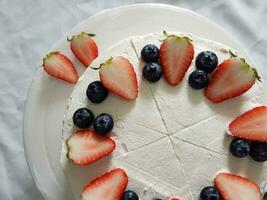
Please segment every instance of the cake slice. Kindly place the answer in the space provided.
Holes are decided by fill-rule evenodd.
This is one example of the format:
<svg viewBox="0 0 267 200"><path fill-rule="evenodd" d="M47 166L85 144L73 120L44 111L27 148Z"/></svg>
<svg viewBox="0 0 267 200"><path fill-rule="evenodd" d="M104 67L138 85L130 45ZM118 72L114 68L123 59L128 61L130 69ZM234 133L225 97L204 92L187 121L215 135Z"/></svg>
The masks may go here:
<svg viewBox="0 0 267 200"><path fill-rule="evenodd" d="M179 160L176 156L168 137L167 137L160 140L133 151L128 152L127 156L121 156L114 158L114 162L125 163L133 168L137 169L142 172L156 178L161 185L169 185L174 187L174 190L169 189L169 196L176 195L183 199L183 195L189 195L190 193L188 189L188 185L186 184L186 180L184 174L184 172ZM141 191L137 190L141 199L153 199L153 196L143 196L142 191L143 193L144 187ZM135 174L136 173L132 174L133 180L136 175ZM187 194L184 193L183 190L187 190ZM130 186L134 180L131 181L129 182ZM146 177L142 177L145 182Z"/></svg>
<svg viewBox="0 0 267 200"><path fill-rule="evenodd" d="M140 167L136 167L134 166L125 159L126 160L120 159L121 160L116 159L116 166L125 169L128 175L129 180L127 189L136 191L138 193L139 199L155 199L172 200L169 198L174 197L179 197L180 200L185 199L192 199L191 193L187 184L185 184L181 187L177 187L173 184L169 184L156 176L148 172L146 172Z"/></svg>

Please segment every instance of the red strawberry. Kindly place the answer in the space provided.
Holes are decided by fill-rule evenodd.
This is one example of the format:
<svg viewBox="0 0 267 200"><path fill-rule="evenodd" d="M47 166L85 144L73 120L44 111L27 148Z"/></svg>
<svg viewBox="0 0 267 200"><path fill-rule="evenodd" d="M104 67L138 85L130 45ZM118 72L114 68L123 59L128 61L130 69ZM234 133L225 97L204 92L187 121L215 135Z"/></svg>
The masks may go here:
<svg viewBox="0 0 267 200"><path fill-rule="evenodd" d="M95 42L92 38L96 34L91 34L83 32L82 31L79 35L75 35L70 39L67 40L71 42L70 44L71 48L71 49L73 53L78 59L85 67L88 67L93 60L98 56L98 50L97 46Z"/></svg>
<svg viewBox="0 0 267 200"><path fill-rule="evenodd" d="M59 52L50 52L43 60L43 66L45 71L50 75L56 78L61 79L68 82L72 83L76 83L79 77L72 62L65 56Z"/></svg>
<svg viewBox="0 0 267 200"><path fill-rule="evenodd" d="M123 193L127 186L128 182L128 177L124 170L119 168L118 168L108 172L92 181L87 185L86 185L84 190L82 193L82 200L120 200Z"/></svg>
<svg viewBox="0 0 267 200"><path fill-rule="evenodd" d="M137 98L138 94L138 87L137 83L136 74L131 63L125 58L120 56L116 56L118 57L111 58L105 62L106 63L101 64L99 73L100 75L100 79L103 85L110 91L128 100L133 100Z"/></svg>
<svg viewBox="0 0 267 200"><path fill-rule="evenodd" d="M239 116L229 124L229 133L234 136L240 138L253 141L267 142L267 107L265 106L261 106L252 109Z"/></svg>
<svg viewBox="0 0 267 200"><path fill-rule="evenodd" d="M192 42L190 38L183 36L170 35L168 34L164 31L163 33L166 38L163 42L160 47L160 62L163 68L163 72L166 79L168 83L172 85L176 85L180 83L185 75L191 63L194 56L194 48L191 42Z"/></svg>
<svg viewBox="0 0 267 200"><path fill-rule="evenodd" d="M253 68L246 63L244 59L236 57L232 57L219 65L214 73L210 82L208 86L204 92L205 96L214 103L218 103L230 98L238 96L244 93L250 89L255 83L256 79L261 80L255 68Z"/></svg>
<svg viewBox="0 0 267 200"><path fill-rule="evenodd" d="M216 186L223 198L223 200L261 200L262 196L260 189L257 184L253 182L246 178L232 174L228 173L219 173L216 177L214 182Z"/></svg>
<svg viewBox="0 0 267 200"><path fill-rule="evenodd" d="M82 131L78 131L72 135L70 139L67 142L68 149L68 153L67 155L70 160L75 164L83 166L86 165L90 164L112 153L115 148L116 144L115 143L110 137L97 134L95 132L88 130L84 130Z"/></svg>

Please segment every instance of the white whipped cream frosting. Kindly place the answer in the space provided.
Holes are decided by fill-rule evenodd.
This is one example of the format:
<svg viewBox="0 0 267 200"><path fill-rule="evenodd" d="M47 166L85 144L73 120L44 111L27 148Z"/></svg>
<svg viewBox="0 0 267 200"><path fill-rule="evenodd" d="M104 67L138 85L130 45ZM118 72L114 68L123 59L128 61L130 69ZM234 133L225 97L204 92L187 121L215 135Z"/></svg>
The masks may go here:
<svg viewBox="0 0 267 200"><path fill-rule="evenodd" d="M141 49L147 44L153 43L159 47L160 41L163 37L161 33L156 33L143 36L132 37L119 42L100 55L90 66L97 67L111 56L123 56L131 61L137 75L139 90L138 98L134 101L127 101L111 93L105 101L99 104L93 104L86 98L86 90L90 82L99 80L98 72L88 68L80 78L74 89L67 106L63 126L61 164L76 199L80 199L80 195L85 184L109 170L115 167L121 167L126 171L129 177L128 188L137 192L141 200L151 200L155 197L165 199L170 196L177 195L182 200L197 200L201 189L206 186L211 185L216 174L221 171L226 171L248 177L260 185L266 182L267 172L267 164L254 162L249 158L239 159L232 156L229 152L229 145L232 139L226 132L229 122L242 113L258 105L267 104L263 88L260 83L256 83L247 93L219 104L214 104L205 98L202 90L194 90L187 83L188 76L195 67L195 58L199 52L207 50L215 52L220 62L230 57L228 53L229 47L219 43L187 34L193 41L195 53L193 61L182 82L177 86L170 86L163 78L158 82L153 84L149 83L142 78L142 69L145 63L140 58ZM66 140L75 132L76 128L72 121L74 111L82 107L88 107L96 116L103 112L111 114L114 119L114 128L111 136L116 142L117 146L114 152L110 155L86 167L74 166L66 157Z"/></svg>

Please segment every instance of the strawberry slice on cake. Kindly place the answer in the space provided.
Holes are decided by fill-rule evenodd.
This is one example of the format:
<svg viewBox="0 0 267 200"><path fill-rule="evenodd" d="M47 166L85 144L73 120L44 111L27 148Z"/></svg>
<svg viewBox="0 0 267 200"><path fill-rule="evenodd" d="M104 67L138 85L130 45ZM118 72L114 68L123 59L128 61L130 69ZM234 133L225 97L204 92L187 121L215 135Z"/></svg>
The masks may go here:
<svg viewBox="0 0 267 200"><path fill-rule="evenodd" d="M108 136L99 135L93 131L88 130L84 130L82 131L78 131L71 136L67 141L68 151L67 156L74 164L81 165L81 166L88 165L108 155L113 152L116 146L116 144L114 140L113 140Z"/></svg>
<svg viewBox="0 0 267 200"><path fill-rule="evenodd" d="M214 181L215 185L219 191L223 199L224 200L261 200L262 198L262 194L257 184L250 180L246 178L232 174L228 173L219 173L216 177Z"/></svg>
<svg viewBox="0 0 267 200"><path fill-rule="evenodd" d="M167 39L164 39L160 47L160 62L162 66L163 70L163 73L165 78L170 85L178 85L183 79L187 71L191 64L192 60L194 56L194 48L192 42L190 38L185 36L169 35L165 30L163 33L166 38Z"/></svg>
<svg viewBox="0 0 267 200"><path fill-rule="evenodd" d="M267 142L267 107L265 106L260 106L252 109L246 112L239 116L231 122L228 129L229 129L228 133L236 137L252 141L265 142Z"/></svg>
<svg viewBox="0 0 267 200"><path fill-rule="evenodd" d="M119 168L118 168L106 173L90 182L88 185L86 185L82 193L82 200L120 200L123 193L127 186L128 182L128 177L126 173L123 169Z"/></svg>
<svg viewBox="0 0 267 200"><path fill-rule="evenodd" d="M260 77L257 72L255 68L253 68L248 64L246 62L243 58L239 58L234 55L229 59L224 61L219 65L215 71L207 88L205 89L204 94L208 99L214 103L219 103L231 98L239 96L248 91L254 84L256 80L260 80Z"/></svg>
<svg viewBox="0 0 267 200"><path fill-rule="evenodd" d="M113 58L113 57L109 58L106 62L101 64L99 73L101 82L105 87L106 88L113 93L127 100L133 100L137 98L138 94L138 86L137 81L136 74L132 65L129 61L129 60L121 56L118 56Z"/></svg>

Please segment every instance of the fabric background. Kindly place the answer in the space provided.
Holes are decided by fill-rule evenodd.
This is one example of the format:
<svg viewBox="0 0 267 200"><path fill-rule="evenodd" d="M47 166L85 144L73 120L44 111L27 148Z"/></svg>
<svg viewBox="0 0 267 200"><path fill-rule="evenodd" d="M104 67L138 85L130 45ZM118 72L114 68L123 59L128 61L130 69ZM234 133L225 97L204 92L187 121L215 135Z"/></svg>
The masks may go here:
<svg viewBox="0 0 267 200"><path fill-rule="evenodd" d="M0 178L1 182L0 193L0 199L7 200L37 200L42 198L34 183L25 159L23 144L23 134L22 127L24 106L28 90L32 79L38 67L41 63L41 58L58 39L68 30L79 22L96 13L104 9L128 4L149 2L170 4L190 9L207 17L220 25L242 44L257 64L265 81L267 80L267 47L267 0L256 1L252 0L164 0L148 0L144 1L138 0L42 0L0 0L0 112Z"/></svg>

